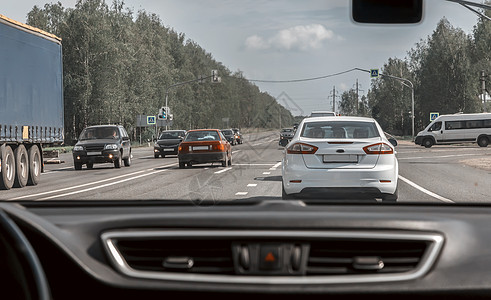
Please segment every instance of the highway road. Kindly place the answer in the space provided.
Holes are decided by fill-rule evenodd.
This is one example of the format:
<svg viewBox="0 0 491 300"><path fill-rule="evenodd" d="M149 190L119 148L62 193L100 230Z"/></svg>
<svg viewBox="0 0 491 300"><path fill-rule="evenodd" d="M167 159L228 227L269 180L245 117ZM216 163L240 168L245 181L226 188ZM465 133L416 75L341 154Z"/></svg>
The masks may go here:
<svg viewBox="0 0 491 300"><path fill-rule="evenodd" d="M95 164L92 170L84 168L80 171L74 171L71 153L60 154L60 159L66 162L59 164L46 164L39 185L0 191L0 200L121 200L174 200L193 201L199 204L202 200L219 201L281 199L281 162L283 147L278 146L278 131L244 135L244 143L233 147L233 163L231 167L223 167L219 164L203 164L179 170L176 156L154 159L153 154L153 147L143 147L133 148L132 166L115 169L112 164ZM437 146L427 149L402 140L396 148L399 161L399 202L459 203L476 203L486 201L491 202L491 147L481 148L475 145Z"/></svg>

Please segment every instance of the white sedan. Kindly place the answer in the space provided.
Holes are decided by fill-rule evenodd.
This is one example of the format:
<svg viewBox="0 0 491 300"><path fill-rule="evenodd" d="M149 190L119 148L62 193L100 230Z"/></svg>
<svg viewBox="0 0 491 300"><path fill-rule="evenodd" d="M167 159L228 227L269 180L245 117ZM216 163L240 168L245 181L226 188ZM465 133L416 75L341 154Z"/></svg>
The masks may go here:
<svg viewBox="0 0 491 300"><path fill-rule="evenodd" d="M386 201L396 201L398 196L397 184L398 180L398 163L395 153L396 140L392 138L388 139L379 124L373 118L336 116L337 117L317 117L305 118L299 125L295 135L285 148L282 163L282 199L298 198L331 199L354 199L367 198Z"/></svg>

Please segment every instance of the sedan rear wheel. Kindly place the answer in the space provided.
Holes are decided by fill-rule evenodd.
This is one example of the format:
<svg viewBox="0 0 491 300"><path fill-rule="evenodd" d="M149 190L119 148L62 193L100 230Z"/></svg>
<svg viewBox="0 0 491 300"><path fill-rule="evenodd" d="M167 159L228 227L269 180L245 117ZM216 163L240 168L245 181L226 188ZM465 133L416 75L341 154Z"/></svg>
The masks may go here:
<svg viewBox="0 0 491 300"><path fill-rule="evenodd" d="M282 199L285 200L289 200L294 199L294 197L290 195L285 192L283 182L282 183Z"/></svg>
<svg viewBox="0 0 491 300"><path fill-rule="evenodd" d="M385 202L396 202L398 198L398 189L397 187L394 193L395 194L386 194L382 197L382 201Z"/></svg>
<svg viewBox="0 0 491 300"><path fill-rule="evenodd" d="M228 164L228 153L225 157L225 160L220 163L222 163L222 167L226 167Z"/></svg>

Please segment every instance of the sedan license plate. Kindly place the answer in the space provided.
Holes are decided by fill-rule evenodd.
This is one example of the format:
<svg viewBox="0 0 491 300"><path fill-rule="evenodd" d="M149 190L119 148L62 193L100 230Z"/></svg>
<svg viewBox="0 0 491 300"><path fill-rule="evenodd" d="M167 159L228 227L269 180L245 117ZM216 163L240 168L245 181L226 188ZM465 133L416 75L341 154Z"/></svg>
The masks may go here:
<svg viewBox="0 0 491 300"><path fill-rule="evenodd" d="M172 148L165 148L164 151L174 151L174 149ZM193 149L194 149L194 148L193 147Z"/></svg>
<svg viewBox="0 0 491 300"><path fill-rule="evenodd" d="M103 153L101 152L87 152L87 155L100 155Z"/></svg>
<svg viewBox="0 0 491 300"><path fill-rule="evenodd" d="M323 162L326 163L357 163L358 161L358 155L348 154L330 154L326 155L323 155Z"/></svg>
<svg viewBox="0 0 491 300"><path fill-rule="evenodd" d="M209 150L209 147L207 146L194 146L193 145L192 150Z"/></svg>

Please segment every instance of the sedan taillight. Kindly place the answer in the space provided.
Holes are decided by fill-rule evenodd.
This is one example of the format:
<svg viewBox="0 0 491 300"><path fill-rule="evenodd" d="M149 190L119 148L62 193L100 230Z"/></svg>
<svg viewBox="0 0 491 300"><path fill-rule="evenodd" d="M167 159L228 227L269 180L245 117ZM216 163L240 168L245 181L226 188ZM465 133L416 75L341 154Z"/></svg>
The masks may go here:
<svg viewBox="0 0 491 300"><path fill-rule="evenodd" d="M290 154L314 154L318 149L318 147L302 143L296 143L287 148L287 153Z"/></svg>
<svg viewBox="0 0 491 300"><path fill-rule="evenodd" d="M366 154L392 154L394 153L393 148L388 145L384 143L378 143L376 144L370 145L363 148Z"/></svg>

